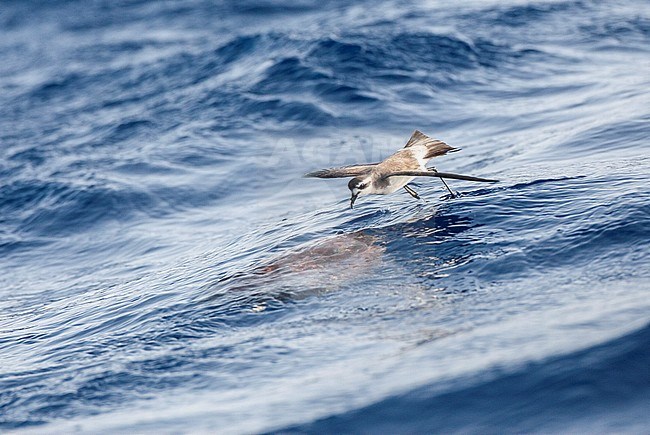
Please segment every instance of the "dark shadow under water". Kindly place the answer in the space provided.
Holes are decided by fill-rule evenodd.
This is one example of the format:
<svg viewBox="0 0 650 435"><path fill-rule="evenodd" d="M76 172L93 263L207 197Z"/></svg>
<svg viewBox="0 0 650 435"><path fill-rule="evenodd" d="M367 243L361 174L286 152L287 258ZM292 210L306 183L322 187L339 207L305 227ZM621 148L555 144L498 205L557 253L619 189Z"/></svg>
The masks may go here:
<svg viewBox="0 0 650 435"><path fill-rule="evenodd" d="M229 305L238 310L259 312L288 303L334 290L377 267L381 262L385 250L379 238L364 231L356 231L319 240L301 248L278 256L271 260L260 265L254 265L249 270L237 271L219 279L215 283L207 285L199 300L199 304L208 304L219 312Z"/></svg>

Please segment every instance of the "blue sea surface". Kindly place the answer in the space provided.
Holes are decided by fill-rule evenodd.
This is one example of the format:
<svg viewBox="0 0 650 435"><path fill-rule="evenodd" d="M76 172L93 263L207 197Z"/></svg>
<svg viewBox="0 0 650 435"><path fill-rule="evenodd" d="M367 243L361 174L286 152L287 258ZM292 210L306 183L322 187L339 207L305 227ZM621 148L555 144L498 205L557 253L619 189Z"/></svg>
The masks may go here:
<svg viewBox="0 0 650 435"><path fill-rule="evenodd" d="M650 4L646 1L359 1L70 1L6 0L0 6L0 432L53 433L522 433L650 433ZM389 196L361 196L351 211L346 180L304 179L301 174L315 169L381 160L404 145L415 128L463 150L430 162L440 170L502 180L497 185L448 181L459 196L451 199L438 179L415 180L420 202L401 191Z"/></svg>

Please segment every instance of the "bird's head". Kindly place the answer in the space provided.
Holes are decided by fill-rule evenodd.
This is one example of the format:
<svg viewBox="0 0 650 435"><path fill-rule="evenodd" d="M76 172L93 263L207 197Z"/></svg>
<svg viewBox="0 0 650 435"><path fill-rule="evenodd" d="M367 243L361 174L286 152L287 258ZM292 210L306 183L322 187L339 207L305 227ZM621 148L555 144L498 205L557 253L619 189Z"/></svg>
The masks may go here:
<svg viewBox="0 0 650 435"><path fill-rule="evenodd" d="M370 179L366 179L355 177L349 181L348 186L351 192L350 208L353 208L354 203L359 194L363 193L365 189L367 189L370 184Z"/></svg>

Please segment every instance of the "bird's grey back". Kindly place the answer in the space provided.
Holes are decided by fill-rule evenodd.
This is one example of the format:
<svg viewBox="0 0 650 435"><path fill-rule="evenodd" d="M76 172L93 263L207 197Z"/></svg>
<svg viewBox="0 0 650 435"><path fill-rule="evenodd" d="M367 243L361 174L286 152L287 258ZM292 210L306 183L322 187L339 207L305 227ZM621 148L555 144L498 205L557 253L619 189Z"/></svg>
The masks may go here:
<svg viewBox="0 0 650 435"><path fill-rule="evenodd" d="M381 162L373 170L373 172L383 174L400 171L414 170L420 167L419 161L411 150L401 149Z"/></svg>
<svg viewBox="0 0 650 435"><path fill-rule="evenodd" d="M414 170L420 169L420 163L411 150L405 149L401 149L381 162L373 169L372 174L376 188L386 188L391 182L387 175L396 172Z"/></svg>

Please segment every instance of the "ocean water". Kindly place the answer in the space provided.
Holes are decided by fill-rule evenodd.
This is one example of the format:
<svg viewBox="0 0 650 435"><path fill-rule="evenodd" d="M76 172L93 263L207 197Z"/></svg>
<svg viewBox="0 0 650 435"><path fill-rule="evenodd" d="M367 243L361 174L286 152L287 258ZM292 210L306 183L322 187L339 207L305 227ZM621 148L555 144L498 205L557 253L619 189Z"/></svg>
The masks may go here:
<svg viewBox="0 0 650 435"><path fill-rule="evenodd" d="M645 1L310 1L26 1L3 1L0 14L0 432L68 433L198 432L239 433L502 433L507 432L648 433L650 424L650 5ZM440 170L501 179L492 186L450 180L459 197L450 199L438 179L418 180L413 187L424 199L418 202L405 193L361 198L351 211L346 180L303 179L308 170L383 159L402 146L415 128L463 150L432 162Z"/></svg>

